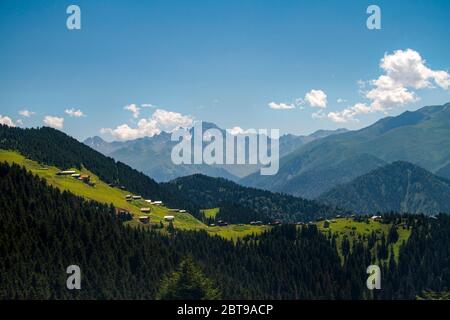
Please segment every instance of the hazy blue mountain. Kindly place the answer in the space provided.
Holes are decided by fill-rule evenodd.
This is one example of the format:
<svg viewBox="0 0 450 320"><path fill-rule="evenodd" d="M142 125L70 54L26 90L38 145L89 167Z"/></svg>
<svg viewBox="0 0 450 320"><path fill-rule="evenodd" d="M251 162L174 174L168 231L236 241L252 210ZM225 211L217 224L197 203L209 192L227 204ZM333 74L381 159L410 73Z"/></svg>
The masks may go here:
<svg viewBox="0 0 450 320"><path fill-rule="evenodd" d="M90 147L104 154L133 167L158 181L168 181L178 177L190 175L198 173L214 177L220 177L235 181L241 178L259 170L259 165L208 165L204 164L196 165L176 165L171 162L171 153L172 149L177 142L171 141L171 134L163 131L161 134L150 137L146 137L128 141L120 141L106 142L101 138L96 136L85 140L84 143ZM308 136L298 136L290 134L281 136L279 141L280 147L280 156L286 155L300 146L312 141L329 135L341 133L346 131L346 129L340 129L336 130L320 130ZM213 128L220 130L224 136L226 132L213 123L203 122L202 127L203 131Z"/></svg>
<svg viewBox="0 0 450 320"><path fill-rule="evenodd" d="M302 146L281 159L279 173L273 176L262 176L258 174L253 174L240 180L244 185L289 193L309 198L314 198L337 185L347 182L384 164L400 160L407 161L420 166L432 172L445 168L450 162L450 103L440 106L430 106L422 108L414 112L405 112L399 116L383 118L371 126L355 131L346 132L316 140Z"/></svg>
<svg viewBox="0 0 450 320"><path fill-rule="evenodd" d="M127 143L125 142L114 141L112 142L107 142L100 137L99 136L95 136L93 137L87 138L83 143L97 151L105 155L108 155L117 150L123 147Z"/></svg>
<svg viewBox="0 0 450 320"><path fill-rule="evenodd" d="M406 162L399 161L387 165L361 176L348 183L338 186L327 192L318 198L321 202L332 205L348 209L357 213L372 214L379 212L388 212L392 211L404 213L422 213L427 214L450 213L450 180L439 177L422 168Z"/></svg>
<svg viewBox="0 0 450 320"><path fill-rule="evenodd" d="M279 146L280 152L280 156L282 157L294 151L300 147L306 144L315 140L327 137L333 135L350 131L344 128L333 130L318 130L313 133L309 135L301 135L299 136L291 134L287 134L280 137Z"/></svg>
<svg viewBox="0 0 450 320"><path fill-rule="evenodd" d="M437 175L445 178L450 180L450 164L448 164L442 167L437 171L436 172Z"/></svg>

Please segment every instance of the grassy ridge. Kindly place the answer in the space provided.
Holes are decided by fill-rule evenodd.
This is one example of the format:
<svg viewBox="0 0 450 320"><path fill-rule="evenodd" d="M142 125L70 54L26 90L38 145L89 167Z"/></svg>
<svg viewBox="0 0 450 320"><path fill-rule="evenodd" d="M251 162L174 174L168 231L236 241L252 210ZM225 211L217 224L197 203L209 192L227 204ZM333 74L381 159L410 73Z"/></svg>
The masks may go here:
<svg viewBox="0 0 450 320"><path fill-rule="evenodd" d="M57 175L60 169L52 166L42 165L35 161L29 160L18 153L12 151L0 150L0 162L15 163L25 167L28 170L44 179L51 185L61 190L66 190L84 198L108 204L112 204L117 208L126 210L133 214L134 219L126 223L135 226L145 226L139 222L138 217L144 215L140 211L141 207L151 207L151 222L159 224L161 221L166 228L168 223L164 221L164 215L175 215L174 227L183 230L206 230L212 235L218 235L230 240L245 236L253 233L255 234L263 232L268 227L244 225L246 226L234 225L223 227L209 227L188 213L183 213L170 211L168 207L151 205L143 200L134 200L128 203L124 197L131 192L119 188L111 187L100 179L93 173L83 168L79 170L71 168L63 168L69 170L74 170L80 173L91 175L91 181L95 183L95 186L90 186L80 181L69 176ZM215 210L218 211L217 207L210 212ZM154 201L160 199L150 199Z"/></svg>

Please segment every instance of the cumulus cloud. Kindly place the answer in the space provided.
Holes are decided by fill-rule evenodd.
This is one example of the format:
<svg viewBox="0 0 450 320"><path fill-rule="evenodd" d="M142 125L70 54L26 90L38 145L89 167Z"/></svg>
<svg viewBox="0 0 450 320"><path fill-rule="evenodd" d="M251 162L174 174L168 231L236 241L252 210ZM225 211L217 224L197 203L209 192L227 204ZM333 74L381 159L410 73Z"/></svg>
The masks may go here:
<svg viewBox="0 0 450 320"><path fill-rule="evenodd" d="M135 104L130 104L126 106L125 105L124 109L129 111L133 114L133 118L138 118L140 113L140 107L139 107Z"/></svg>
<svg viewBox="0 0 450 320"><path fill-rule="evenodd" d="M312 89L312 90L305 94L305 100L311 107L326 108L327 104L327 96L324 91L320 90Z"/></svg>
<svg viewBox="0 0 450 320"><path fill-rule="evenodd" d="M2 116L0 113L0 125L5 125L11 127L15 127L15 125L13 121L10 117L6 116Z"/></svg>
<svg viewBox="0 0 450 320"><path fill-rule="evenodd" d="M355 116L359 114L366 114L372 112L371 108L365 104L363 103L358 103L341 111L339 112L331 112L327 114L328 118L335 122L340 123L348 122L350 120L356 121Z"/></svg>
<svg viewBox="0 0 450 320"><path fill-rule="evenodd" d="M449 89L450 83L450 76L448 72L441 70L433 70L426 66L426 62L417 51L411 49L394 51L392 54L385 54L381 60L379 65L384 73L374 80L366 82L371 86L368 91L364 92L364 97L370 101L366 103L358 103L339 112L329 112L328 117L333 121L338 122L357 121L356 116L360 114L365 114L375 112L386 112L396 107L405 105L419 100L418 95L412 90L431 88L437 86L445 90Z"/></svg>
<svg viewBox="0 0 450 320"><path fill-rule="evenodd" d="M180 128L187 128L192 126L193 122L193 118L182 114L161 109L157 109L150 118L146 119L144 118L139 120L136 127L132 128L127 124L123 124L113 129L111 128L101 128L101 134L110 134L115 138L119 140L130 140L147 136L153 136L162 132L162 131L171 132Z"/></svg>
<svg viewBox="0 0 450 320"><path fill-rule="evenodd" d="M20 110L19 113L19 115L29 118L27 117L30 117L35 114L34 112L24 109L25 110Z"/></svg>
<svg viewBox="0 0 450 320"><path fill-rule="evenodd" d="M50 127L52 127L58 129L62 129L64 124L64 118L61 117L51 116L48 115L44 117L43 122Z"/></svg>
<svg viewBox="0 0 450 320"><path fill-rule="evenodd" d="M418 52L411 49L405 50L398 50L391 54L386 54L380 63L380 67L385 71L387 76L392 79L393 84L400 85L406 87L411 87L417 89L431 87L433 82L442 88L447 90L450 85L450 76L447 72L440 70L432 70L425 65L426 61L422 58Z"/></svg>
<svg viewBox="0 0 450 320"><path fill-rule="evenodd" d="M307 92L303 98L296 98L293 103L281 103L271 102L268 104L271 109L282 110L286 110L293 109L297 107L301 110L304 109L304 104L309 104L311 107L326 108L327 104L327 96L324 91L320 90L312 89L311 91Z"/></svg>
<svg viewBox="0 0 450 320"><path fill-rule="evenodd" d="M193 122L193 118L189 116L186 116L176 112L167 111L162 109L157 109L153 114L151 118L153 120L158 124L159 129L163 131L170 132L181 127L182 128L186 128L192 126Z"/></svg>
<svg viewBox="0 0 450 320"><path fill-rule="evenodd" d="M268 104L271 109L282 110L294 109L295 107L295 105L294 104L278 103L275 102L271 102Z"/></svg>
<svg viewBox="0 0 450 320"><path fill-rule="evenodd" d="M85 116L83 112L79 109L76 110L73 108L69 109L66 109L65 112L67 114L71 117L83 117Z"/></svg>
<svg viewBox="0 0 450 320"><path fill-rule="evenodd" d="M337 103L343 103L348 101L342 98L338 98L337 101Z"/></svg>

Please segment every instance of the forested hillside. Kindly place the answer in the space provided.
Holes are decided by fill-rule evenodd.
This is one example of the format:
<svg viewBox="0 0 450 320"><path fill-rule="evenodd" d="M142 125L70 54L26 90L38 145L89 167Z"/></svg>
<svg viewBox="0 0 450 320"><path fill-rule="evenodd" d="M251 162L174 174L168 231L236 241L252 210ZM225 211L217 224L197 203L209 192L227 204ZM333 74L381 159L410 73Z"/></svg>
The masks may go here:
<svg viewBox="0 0 450 320"><path fill-rule="evenodd" d="M378 298L412 299L427 290L439 293L450 287L450 272L449 265L450 217L443 215L434 220L423 216L386 216L384 223L389 223L392 228L411 228L412 232L408 241L399 248L398 263L390 252L396 239L394 232L381 243L370 242L377 250L370 249L367 237L356 237L351 241L342 242L340 249L331 233L322 232L314 225L299 228L294 225L276 227L261 236L246 238L235 243L216 237L210 237L204 232L176 232L169 235L125 227L114 216L114 208L80 198L50 187L45 182L16 165L11 166L1 163L0 168L0 262L0 299L152 299L172 289L170 277L184 268L177 268L179 262L190 256L199 269L192 267L197 278L206 277L216 295L226 299L365 299ZM366 289L366 267L371 263L379 263L382 269L382 290L375 293ZM80 266L82 273L82 290L66 290L66 267L73 264ZM168 297L178 296L176 292L169 292ZM343 258L337 253L344 252Z"/></svg>
<svg viewBox="0 0 450 320"><path fill-rule="evenodd" d="M357 178L350 182L336 187L322 195L319 200L325 203L345 208L361 214L368 214L380 212L402 212L431 214L446 213L450 213L450 181L433 174L424 169L407 162L403 162L399 161L382 167L362 176Z"/></svg>
<svg viewBox="0 0 450 320"><path fill-rule="evenodd" d="M220 207L222 203L235 204L235 209L241 212L242 220L237 222L248 222L255 218L260 218L256 220L279 219L286 221L307 221L321 217L329 217L345 213L345 211L324 205L317 202L296 197L257 189L244 187L226 179L218 178L213 178L199 174L176 179L164 185L173 193L180 193L184 195L197 206L201 205L204 208ZM258 217L253 214L249 216L247 208L257 212Z"/></svg>

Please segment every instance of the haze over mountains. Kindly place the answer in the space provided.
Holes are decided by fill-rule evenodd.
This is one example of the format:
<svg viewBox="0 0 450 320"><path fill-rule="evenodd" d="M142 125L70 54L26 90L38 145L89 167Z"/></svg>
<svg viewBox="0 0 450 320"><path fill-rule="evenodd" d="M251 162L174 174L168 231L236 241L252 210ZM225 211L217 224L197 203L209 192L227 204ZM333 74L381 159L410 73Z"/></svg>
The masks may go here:
<svg viewBox="0 0 450 320"><path fill-rule="evenodd" d="M108 142L97 136L86 139L84 143L94 149L119 161L121 161L141 171L147 175L158 181L165 182L180 177L199 173L213 177L220 177L235 181L256 171L259 169L259 165L209 165L205 164L195 165L174 165L171 159L171 153L172 149L178 142L171 141L171 133L163 132L158 135L126 141L118 141ZM279 142L279 146L280 158L295 150L301 146L312 141L331 135L347 132L346 128L335 130L319 130L310 135L304 136L298 136L290 134L281 136ZM225 130L212 123L203 122L203 131L212 128L218 129L225 135Z"/></svg>
<svg viewBox="0 0 450 320"><path fill-rule="evenodd" d="M303 145L280 160L280 168L278 174L273 176L261 176L257 174L253 174L239 181L244 185L297 195L307 198L316 198L336 186L349 182L355 178L394 161L406 161L419 166L431 172L449 177L450 169L450 103L440 106L427 106L413 112L407 111L396 117L387 117L366 128L326 137Z"/></svg>

